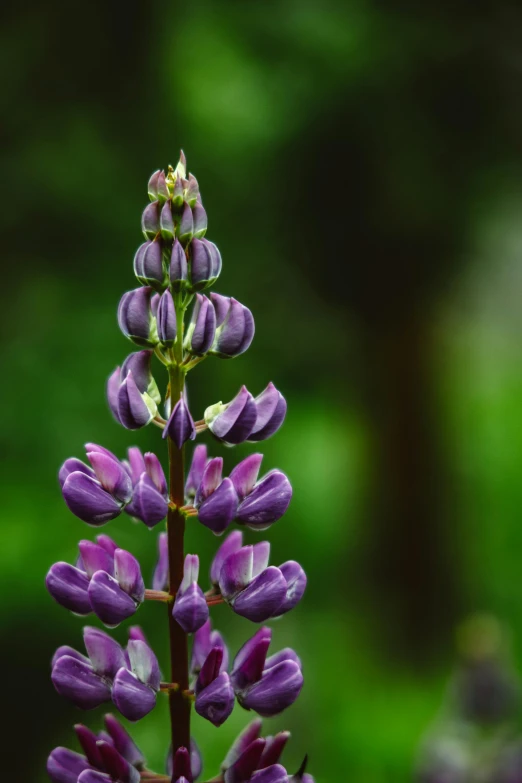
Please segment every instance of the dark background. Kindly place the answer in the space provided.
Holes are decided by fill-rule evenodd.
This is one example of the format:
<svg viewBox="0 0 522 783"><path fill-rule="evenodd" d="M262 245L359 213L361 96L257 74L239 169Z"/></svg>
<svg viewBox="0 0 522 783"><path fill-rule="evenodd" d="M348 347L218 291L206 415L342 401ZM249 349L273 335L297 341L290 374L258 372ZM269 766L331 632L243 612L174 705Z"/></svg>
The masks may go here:
<svg viewBox="0 0 522 783"><path fill-rule="evenodd" d="M225 268L216 290L236 297L253 309L258 332L249 353L234 362L209 360L190 377L191 405L198 418L208 404L231 398L243 381L255 395L272 379L289 400L287 424L266 446L265 468L280 467L292 478L295 495L288 515L270 531L274 563L295 557L309 572L309 589L300 607L274 627L276 647L293 644L304 659L306 686L299 702L268 729L290 728L294 736L286 758L292 770L308 750L313 771L321 782L388 783L410 779L420 739L438 709L454 658L454 629L470 612L489 611L509 628L515 662L522 664L522 485L519 466L522 443L521 291L522 287L522 6L515 2L373 2L366 0L290 0L283 2L109 3L99 0L72 7L56 0L7 10L0 32L3 190L2 229L2 412L1 665L5 747L3 767L10 780L45 781L45 758L53 745L74 745L70 725L82 718L95 728L97 715L83 716L56 696L48 678L50 656L60 643L80 644L81 622L53 604L42 583L52 561L73 559L77 540L92 533L66 510L56 483L56 470L67 456L82 456L84 441L99 442L121 454L134 443L164 455L157 430L128 433L113 423L104 400L104 379L131 349L116 327L116 307L122 292L134 286L132 264L149 173L176 161L182 146L200 185L209 218L209 236L221 248ZM220 731L196 717L193 725L211 776L247 716L238 709ZM133 731L154 767L161 767L168 736L164 704ZM152 570L156 538L124 518L104 528ZM165 625L161 606L146 606L138 618L166 663ZM251 631L250 624L218 606L216 620L235 650ZM200 551L205 572L217 542L194 524L189 533L189 551ZM227 469L250 450L225 451Z"/></svg>

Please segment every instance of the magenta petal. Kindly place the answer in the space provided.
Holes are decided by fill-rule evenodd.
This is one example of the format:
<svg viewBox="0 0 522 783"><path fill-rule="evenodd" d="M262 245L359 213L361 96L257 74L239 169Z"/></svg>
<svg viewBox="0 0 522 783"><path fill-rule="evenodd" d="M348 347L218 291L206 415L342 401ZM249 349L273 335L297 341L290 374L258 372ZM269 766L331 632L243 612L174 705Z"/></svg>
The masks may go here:
<svg viewBox="0 0 522 783"><path fill-rule="evenodd" d="M214 493L204 501L198 509L198 518L201 523L210 529L217 535L222 534L235 517L238 505L238 498L234 487L230 479L225 478Z"/></svg>
<svg viewBox="0 0 522 783"><path fill-rule="evenodd" d="M137 612L137 603L119 586L118 581L105 572L97 571L90 582L88 593L92 609L103 623L111 627L114 627Z"/></svg>
<svg viewBox="0 0 522 783"><path fill-rule="evenodd" d="M75 471L67 477L62 488L63 497L69 509L84 522L94 526L102 525L121 514L122 507L109 493L105 491L97 481L84 473Z"/></svg>
<svg viewBox="0 0 522 783"><path fill-rule="evenodd" d="M239 701L245 708L254 710L263 717L271 717L280 713L293 703L298 697L303 685L303 677L300 667L293 661L284 661L264 673L261 680L250 686L245 693L236 691Z"/></svg>
<svg viewBox="0 0 522 783"><path fill-rule="evenodd" d="M286 593L286 582L280 570L274 567L268 567L231 601L231 605L236 613L254 622L263 622L277 614Z"/></svg>
<svg viewBox="0 0 522 783"><path fill-rule="evenodd" d="M257 480L263 456L262 454L252 454L239 463L232 471L229 476L235 486L238 496L242 501L253 489Z"/></svg>
<svg viewBox="0 0 522 783"><path fill-rule="evenodd" d="M271 640L272 633L270 627L262 627L244 644L235 657L231 677L234 690L240 690L260 679L264 668L267 653Z"/></svg>
<svg viewBox="0 0 522 783"><path fill-rule="evenodd" d="M87 710L92 709L109 700L111 695L110 688L94 672L90 665L70 656L65 655L57 660L52 670L51 679L58 693L73 702L76 706Z"/></svg>
<svg viewBox="0 0 522 783"><path fill-rule="evenodd" d="M223 672L196 696L195 707L197 713L211 722L216 726L222 725L232 712L234 704L234 693L227 672Z"/></svg>
<svg viewBox="0 0 522 783"><path fill-rule="evenodd" d="M117 673L113 683L112 694L112 699L114 704L124 717L131 721L137 721L144 717L155 707L156 701L156 694L152 689L145 685L131 672L122 667Z"/></svg>
<svg viewBox="0 0 522 783"><path fill-rule="evenodd" d="M54 599L58 603L71 611L81 615L86 615L91 612L91 608L87 592L89 584L89 580L85 573L67 563L60 562L53 565L49 571L46 578L46 586L50 594Z"/></svg>
<svg viewBox="0 0 522 783"><path fill-rule="evenodd" d="M125 659L123 650L116 640L101 630L93 627L84 627L83 632L84 643L95 674L105 677L112 678L118 669L125 664Z"/></svg>
<svg viewBox="0 0 522 783"><path fill-rule="evenodd" d="M47 771L50 778L53 783L77 783L78 777L83 771L90 768L89 762L84 756L62 747L58 747L51 752L47 761Z"/></svg>
<svg viewBox="0 0 522 783"><path fill-rule="evenodd" d="M96 543L86 540L79 541L79 549L85 572L90 579L96 571L104 571L111 575L114 573L114 558L107 552L105 548Z"/></svg>
<svg viewBox="0 0 522 783"><path fill-rule="evenodd" d="M236 517L238 521L254 529L261 530L265 529L284 515L290 503L292 495L292 488L288 479L281 471L273 470L268 474L257 484L249 495L239 505Z"/></svg>
<svg viewBox="0 0 522 783"><path fill-rule="evenodd" d="M216 585L218 584L221 571L223 564L229 555L236 553L242 547L243 539L243 535L241 531L236 530L229 534L220 546L213 559L210 571L210 577L212 584Z"/></svg>

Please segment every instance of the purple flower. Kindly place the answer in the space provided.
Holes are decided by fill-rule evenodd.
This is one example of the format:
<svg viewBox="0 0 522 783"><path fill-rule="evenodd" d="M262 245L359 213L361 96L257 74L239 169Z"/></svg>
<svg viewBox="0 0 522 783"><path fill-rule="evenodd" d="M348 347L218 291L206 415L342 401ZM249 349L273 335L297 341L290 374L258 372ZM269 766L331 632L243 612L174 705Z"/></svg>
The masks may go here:
<svg viewBox="0 0 522 783"><path fill-rule="evenodd" d="M264 530L283 516L289 506L292 495L292 487L287 477L280 470L273 470L267 474L258 482L257 477L262 459L262 454L255 454L249 456L234 468L230 476L240 500L236 515L237 522L256 530Z"/></svg>
<svg viewBox="0 0 522 783"><path fill-rule="evenodd" d="M47 761L47 770L49 777L53 783L77 783L78 777L84 770L92 769L85 756L62 747L57 747L51 753Z"/></svg>
<svg viewBox="0 0 522 783"><path fill-rule="evenodd" d="M134 259L134 273L139 283L144 286L150 286L161 293L165 288L167 283L163 261L163 252L160 240L152 241L149 240L141 245L136 252Z"/></svg>
<svg viewBox="0 0 522 783"><path fill-rule="evenodd" d="M192 314L191 320L187 329L184 345L186 350L195 355L202 356L210 350L214 341L216 332L216 316L214 308L208 298L201 294L197 294Z"/></svg>
<svg viewBox="0 0 522 783"><path fill-rule="evenodd" d="M146 206L142 214L141 227L142 225L142 231L146 239L153 240L159 232L160 228L160 205L159 201L154 201Z"/></svg>
<svg viewBox="0 0 522 783"><path fill-rule="evenodd" d="M170 437L174 442L179 450L184 444L188 440L194 440L196 437L196 432L195 425L187 405L182 395L174 407L171 413L168 421L162 434L162 438Z"/></svg>
<svg viewBox="0 0 522 783"><path fill-rule="evenodd" d="M207 408L204 414L205 423L216 438L230 445L238 444L247 440L255 442L266 439L275 433L283 423L286 413L286 401L271 382L255 400L244 385L233 400L229 404L218 403Z"/></svg>
<svg viewBox="0 0 522 783"><path fill-rule="evenodd" d="M257 413L256 423L248 438L249 442L257 442L269 438L280 428L284 421L287 409L287 405L286 401L282 395L271 382L270 382L262 393L255 398Z"/></svg>
<svg viewBox="0 0 522 783"><path fill-rule="evenodd" d="M208 619L209 612L205 596L198 584L199 566L199 559L197 555L188 554L185 559L184 568L184 575L177 592L172 612L174 618L186 633L194 633L204 625Z"/></svg>
<svg viewBox="0 0 522 783"><path fill-rule="evenodd" d="M175 228L171 207L171 201L167 201L163 205L160 211L160 232L163 240L171 240L174 238Z"/></svg>
<svg viewBox="0 0 522 783"><path fill-rule="evenodd" d="M182 290L187 286L188 270L186 255L180 242L176 239L173 244L171 254L169 270L169 276L172 287L175 292L178 292Z"/></svg>
<svg viewBox="0 0 522 783"><path fill-rule="evenodd" d="M271 717L280 713L296 700L302 688L303 680L299 658L291 649L287 648L270 657L266 658L271 639L271 629L263 626L239 651L234 661L232 674L230 678L238 701L247 710L253 709L263 717Z"/></svg>
<svg viewBox="0 0 522 783"><path fill-rule="evenodd" d="M168 510L168 494L165 476L159 460L153 453L149 452L143 456L139 448L133 447L128 450L128 460L127 469L131 477L133 488L133 494L132 501L125 509L128 514L144 522L148 527L152 527L165 518Z"/></svg>
<svg viewBox="0 0 522 783"><path fill-rule="evenodd" d="M118 320L119 326L124 336L131 340L136 344L143 347L154 347L158 342L156 321L151 308L153 291L152 287L142 287L125 293L121 299L118 310Z"/></svg>
<svg viewBox="0 0 522 783"><path fill-rule="evenodd" d="M206 409L204 416L205 423L216 438L230 445L234 445L244 442L252 431L256 423L257 411L254 398L243 385L235 398L227 404L218 403Z"/></svg>
<svg viewBox="0 0 522 783"><path fill-rule="evenodd" d="M152 350L143 350L129 355L125 360L121 368L116 368L109 378L107 384L107 397L110 409L116 421L128 429L137 429L149 423L157 413L157 405L161 400L157 386L151 372L151 364Z"/></svg>
<svg viewBox="0 0 522 783"><path fill-rule="evenodd" d="M173 763L172 752L172 746L169 748L166 765L166 774L173 778L173 772L177 774L180 768L184 767L185 771L189 771L189 774L184 776L190 781L197 779L201 774L203 765L200 751L194 739L191 737L190 746L190 770L186 770L186 756L184 747L179 748L176 754L176 759Z"/></svg>
<svg viewBox="0 0 522 783"><path fill-rule="evenodd" d="M188 204L184 204L177 232L180 243L185 246L189 243L193 235L193 216L191 208Z"/></svg>
<svg viewBox="0 0 522 783"><path fill-rule="evenodd" d="M243 544L243 533L236 530L229 534L222 543L218 549L212 561L210 572L210 581L214 588L218 587L222 567L226 559L233 554L240 550Z"/></svg>
<svg viewBox="0 0 522 783"><path fill-rule="evenodd" d="M158 558L153 575L152 586L153 589L159 591L168 591L169 587L169 567L168 544L168 537L166 532L161 532L158 537Z"/></svg>
<svg viewBox="0 0 522 783"><path fill-rule="evenodd" d="M137 720L145 716L155 706L156 693L159 689L160 675L156 657L145 641L130 638L126 651L112 638L98 629L87 627L84 630L84 641L88 656L82 655L70 647L62 647L57 650L52 662L52 681L57 691L82 709L91 709L111 699L123 715L130 720Z"/></svg>
<svg viewBox="0 0 522 783"><path fill-rule="evenodd" d="M234 693L229 676L222 668L224 654L221 646L212 648L199 672L195 685L195 708L197 713L211 722L216 726L222 725L232 712L234 704Z"/></svg>
<svg viewBox="0 0 522 783"><path fill-rule="evenodd" d="M115 455L102 447L92 444L86 444L87 454L91 467L74 458L66 460L59 472L59 480L65 502L71 511L82 520L91 525L96 526L102 525L119 515L132 496L132 484L127 472Z"/></svg>
<svg viewBox="0 0 522 783"><path fill-rule="evenodd" d="M190 468L185 485L185 497L189 500L193 499L200 484L203 476L204 471L208 461L207 446L202 444L195 447Z"/></svg>
<svg viewBox="0 0 522 783"><path fill-rule="evenodd" d="M199 521L217 535L221 535L231 522L236 514L238 503L238 497L232 481L228 478L222 479L222 470L223 462L222 458L213 458L207 463L194 500L194 505L198 512Z"/></svg>
<svg viewBox="0 0 522 783"><path fill-rule="evenodd" d="M228 667L228 650L221 634L216 630L212 631L210 619L194 634L190 670L192 674L197 675L200 671L206 659L213 648L219 647L222 651L223 655L221 663L220 672L226 671Z"/></svg>
<svg viewBox="0 0 522 783"><path fill-rule="evenodd" d="M200 200L198 200L192 209L194 229L194 237L200 239L204 237L208 225L207 214Z"/></svg>
<svg viewBox="0 0 522 783"><path fill-rule="evenodd" d="M161 296L159 302L156 316L158 336L161 344L167 347L171 347L176 340L177 328L176 312L173 298L168 288Z"/></svg>
<svg viewBox="0 0 522 783"><path fill-rule="evenodd" d="M247 726L234 742L221 767L225 783L243 783L247 781L288 781L288 776L286 770L278 762L290 736L290 732L281 732L272 737L263 738L260 736L262 723L260 719L256 719Z"/></svg>
<svg viewBox="0 0 522 783"><path fill-rule="evenodd" d="M194 238L191 243L189 249L190 254L189 265L191 289L194 292L202 290L212 285L219 276L222 265L221 256L218 249L215 244L206 239L200 239Z"/></svg>
<svg viewBox="0 0 522 783"><path fill-rule="evenodd" d="M255 328L254 321L251 311L235 299L212 293L210 296L216 316L216 337L212 347L212 353L223 358L233 358L245 352L249 347L253 339Z"/></svg>
<svg viewBox="0 0 522 783"><path fill-rule="evenodd" d="M99 536L96 543L82 540L79 545L80 557L76 567L64 562L53 564L46 577L46 585L50 594L59 604L80 615L87 615L92 611L107 625L114 626L135 613L144 599L145 589L138 561L130 553L118 548L112 540L105 536Z"/></svg>
<svg viewBox="0 0 522 783"><path fill-rule="evenodd" d="M237 614L256 622L263 622L272 617L280 616L294 607L302 597L306 586L306 576L300 565L294 561L289 561L278 568L268 565L270 549L270 543L265 541L251 546L244 546L228 555L221 566L218 583L221 594Z"/></svg>
<svg viewBox="0 0 522 783"><path fill-rule="evenodd" d="M167 185L164 171L158 170L152 174L148 184L148 194L151 201L159 200L161 204L171 196Z"/></svg>
<svg viewBox="0 0 522 783"><path fill-rule="evenodd" d="M110 780L122 783L137 783L140 779L139 769L143 764L144 760L139 750L121 724L111 716L106 716L106 727L110 726L112 731L118 739L118 745L111 734L103 731L97 735L85 726L79 724L75 726L75 731L86 758L90 766L89 771L96 770L96 774L109 775ZM84 779L89 779L86 771L83 771ZM113 720L110 724L108 719Z"/></svg>

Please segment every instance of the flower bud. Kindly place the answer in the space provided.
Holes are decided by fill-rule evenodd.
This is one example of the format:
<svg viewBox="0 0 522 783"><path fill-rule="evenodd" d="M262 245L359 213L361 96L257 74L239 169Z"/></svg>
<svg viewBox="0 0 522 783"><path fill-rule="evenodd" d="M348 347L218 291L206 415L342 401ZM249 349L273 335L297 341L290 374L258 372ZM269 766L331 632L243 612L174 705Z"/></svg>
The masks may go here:
<svg viewBox="0 0 522 783"><path fill-rule="evenodd" d="M296 700L302 688L303 678L298 658L292 650L284 650L279 654L267 659L266 655L271 638L270 628L263 627L241 648L235 659L231 676L231 682L239 702L247 709L253 709L263 717L271 717L280 713Z"/></svg>
<svg viewBox="0 0 522 783"><path fill-rule="evenodd" d="M148 425L157 414L157 406L153 399L145 392L141 393L134 379L131 371L129 371L126 377L119 386L116 404L120 423L126 428L130 430L136 430Z"/></svg>
<svg viewBox="0 0 522 783"><path fill-rule="evenodd" d="M168 537L166 531L158 535L158 559L154 570L152 586L154 590L161 591L168 591L169 587L169 569L168 546Z"/></svg>
<svg viewBox="0 0 522 783"><path fill-rule="evenodd" d="M210 578L212 585L217 586L219 582L219 579L222 567L227 558L241 549L243 542L243 536L242 532L236 530L231 533L223 542L217 551L212 562L210 572Z"/></svg>
<svg viewBox="0 0 522 783"><path fill-rule="evenodd" d="M88 594L92 609L102 622L110 627L114 627L135 613L138 605L119 585L117 580L104 571L99 570L93 576L89 584Z"/></svg>
<svg viewBox="0 0 522 783"><path fill-rule="evenodd" d="M188 440L194 440L196 437L195 425L189 410L182 395L174 407L168 421L162 434L162 438L170 437L174 442L179 450L184 444Z"/></svg>
<svg viewBox="0 0 522 783"><path fill-rule="evenodd" d="M287 477L281 471L273 470L261 479L247 496L239 504L236 516L237 521L255 530L264 530L284 515L290 503L292 495L292 487Z"/></svg>
<svg viewBox="0 0 522 783"><path fill-rule="evenodd" d="M199 186L197 180L193 174L189 174L188 178L188 182L185 193L185 200L190 207L193 208L195 207L199 196Z"/></svg>
<svg viewBox="0 0 522 783"><path fill-rule="evenodd" d="M172 201L173 206L177 209L181 208L184 202L182 175L177 175L174 182Z"/></svg>
<svg viewBox="0 0 522 783"><path fill-rule="evenodd" d="M90 769L90 765L87 759L82 755L62 747L58 747L52 751L47 761L47 772L52 783L77 783L78 778L81 773Z"/></svg>
<svg viewBox="0 0 522 783"><path fill-rule="evenodd" d="M227 478L221 480L222 458L214 458L207 464L199 487L196 493L194 504L198 511L198 520L218 535L222 534L234 517L237 509L238 499L232 481Z"/></svg>
<svg viewBox="0 0 522 783"><path fill-rule="evenodd" d="M156 316L158 336L161 344L166 347L171 347L174 343L176 339L177 328L176 313L174 300L168 288L160 298Z"/></svg>
<svg viewBox="0 0 522 783"><path fill-rule="evenodd" d="M262 393L255 398L255 402L257 410L257 416L255 425L248 439L251 442L257 442L271 437L281 426L285 418L287 409L286 401L282 395L271 382L270 382Z"/></svg>
<svg viewBox="0 0 522 783"><path fill-rule="evenodd" d="M211 650L202 667L195 684L195 692L196 696L195 707L197 713L211 722L216 726L222 725L231 713L234 705L234 695L228 674L220 669L223 658L223 652L220 647L216 647Z"/></svg>
<svg viewBox="0 0 522 783"><path fill-rule="evenodd" d="M181 244L185 246L189 243L193 236L193 216L192 211L189 205L185 203L176 233Z"/></svg>
<svg viewBox="0 0 522 783"><path fill-rule="evenodd" d="M164 494L160 492L148 474L144 473L140 478L134 489L132 504L128 509L128 513L144 522L148 527L152 527L164 519L167 514L168 508L168 504Z"/></svg>
<svg viewBox="0 0 522 783"><path fill-rule="evenodd" d="M166 277L163 263L161 242L157 241L147 241L141 245L136 252L134 259L134 272L136 277L141 284L145 286L150 286L162 293L166 285Z"/></svg>
<svg viewBox="0 0 522 783"><path fill-rule="evenodd" d="M206 409L204 419L209 429L216 438L230 445L238 444L244 442L248 437L256 423L257 411L254 398L243 385L235 398L228 404L219 403Z"/></svg>
<svg viewBox="0 0 522 783"><path fill-rule="evenodd" d="M171 209L171 203L169 199L164 204L160 212L160 227L161 237L165 240L173 240L175 233L174 221Z"/></svg>
<svg viewBox="0 0 522 783"><path fill-rule="evenodd" d="M200 484L203 476L204 471L208 461L207 449L206 445L202 444L195 447L190 468L188 474L185 486L185 495L187 499L193 499Z"/></svg>
<svg viewBox="0 0 522 783"><path fill-rule="evenodd" d="M188 269L186 256L182 246L178 239L173 242L169 272L170 279L174 291L178 292L182 290L187 286L188 274Z"/></svg>
<svg viewBox="0 0 522 783"><path fill-rule="evenodd" d="M148 184L148 194L151 201L159 200L160 204L169 198L169 192L164 172L161 170L157 170L151 177Z"/></svg>
<svg viewBox="0 0 522 783"><path fill-rule="evenodd" d="M209 351L214 341L216 330L216 321L214 309L211 303L207 297L197 293L190 323L188 327L184 343L185 349L197 356L202 356Z"/></svg>
<svg viewBox="0 0 522 783"><path fill-rule="evenodd" d="M140 768L145 764L145 759L142 753L129 734L118 720L111 714L104 715L105 728L111 739L115 748L126 761L134 767Z"/></svg>
<svg viewBox="0 0 522 783"><path fill-rule="evenodd" d="M121 299L118 310L118 320L119 326L125 337L137 344L144 347L154 347L158 341L155 323L151 310L152 287L143 287L125 293Z"/></svg>
<svg viewBox="0 0 522 783"><path fill-rule="evenodd" d="M51 567L46 577L46 585L47 589L56 602L73 612L80 615L88 615L92 610L88 595L89 578L83 571L67 563L62 562L58 562Z"/></svg>
<svg viewBox="0 0 522 783"><path fill-rule="evenodd" d="M160 230L160 205L159 201L155 201L146 206L143 212L141 223L142 231L146 239L154 240Z"/></svg>
<svg viewBox="0 0 522 783"><path fill-rule="evenodd" d="M245 352L249 347L252 341L255 329L253 316L250 310L233 298L229 298L212 292L210 296L216 313L216 323L217 327L216 336L211 352L222 358L233 358Z"/></svg>
<svg viewBox="0 0 522 783"><path fill-rule="evenodd" d="M221 256L215 244L205 239L194 239L190 245L190 278L192 291L199 291L212 285L219 276L221 269Z"/></svg>
<svg viewBox="0 0 522 783"><path fill-rule="evenodd" d="M228 667L228 650L224 641L220 633L216 630L212 631L210 619L194 634L190 670L193 675L197 675L200 671L205 661L211 650L215 647L222 649L223 655L220 669L220 673L226 671Z"/></svg>
<svg viewBox="0 0 522 783"><path fill-rule="evenodd" d="M195 633L208 620L209 612L204 594L198 584L199 566L199 559L197 555L187 555L185 559L183 579L178 589L172 613L174 618L186 633Z"/></svg>
<svg viewBox="0 0 522 783"><path fill-rule="evenodd" d="M192 210L193 215L194 233L194 237L200 239L204 237L207 230L207 215L205 210L200 201L197 201Z"/></svg>

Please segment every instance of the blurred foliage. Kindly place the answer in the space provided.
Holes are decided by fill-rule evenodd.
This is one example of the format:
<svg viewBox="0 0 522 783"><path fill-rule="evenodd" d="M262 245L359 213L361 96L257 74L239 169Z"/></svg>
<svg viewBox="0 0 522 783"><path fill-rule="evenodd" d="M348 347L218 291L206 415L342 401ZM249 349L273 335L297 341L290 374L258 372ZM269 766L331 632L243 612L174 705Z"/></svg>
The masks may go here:
<svg viewBox="0 0 522 783"><path fill-rule="evenodd" d="M207 361L190 378L191 406L196 414L213 401L230 399L243 381L257 394L271 378L289 399L285 429L266 445L265 469L278 465L291 477L296 493L287 517L270 531L275 563L291 557L303 563L311 580L303 604L274 628L276 646L294 645L304 659L306 686L299 702L268 729L289 728L294 735L287 756L290 769L309 751L312 771L321 782L401 783L412 774L418 744L441 701L453 655L454 624L468 611L489 610L511 628L515 663L522 665L522 548L520 456L522 448L521 278L522 138L520 43L522 12L518 3L379 2L372 0L203 1L190 5L91 2L76 10L58 0L29 3L5 10L0 49L5 82L0 99L5 202L0 217L3 236L1 441L2 483L0 570L3 582L1 660L10 719L3 736L16 764L9 778L41 782L48 749L72 741L70 727L80 716L53 692L47 666L57 644L79 644L81 623L52 603L42 584L50 563L73 558L77 540L91 533L67 512L56 485L56 469L68 455L81 456L84 441L99 442L122 455L132 443L162 453L157 431L124 432L111 420L103 396L104 380L130 349L118 331L114 312L122 292L133 286L132 256L140 240L139 219L151 170L175 161L182 145L200 184L209 218L209 236L223 251L224 269L218 290L244 301L255 313L257 332L251 350L235 362ZM195 717L194 732L211 775L246 718L239 708L219 731ZM163 706L132 730L153 766L160 767L169 735ZM155 536L121 518L106 529L152 570ZM146 607L138 617L165 663L165 625L160 606ZM215 617L234 650L252 630L251 625L218 606ZM189 530L188 549L201 551L204 571L217 542L196 526ZM249 448L224 453L229 469ZM94 727L98 714L80 717Z"/></svg>

